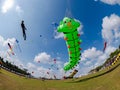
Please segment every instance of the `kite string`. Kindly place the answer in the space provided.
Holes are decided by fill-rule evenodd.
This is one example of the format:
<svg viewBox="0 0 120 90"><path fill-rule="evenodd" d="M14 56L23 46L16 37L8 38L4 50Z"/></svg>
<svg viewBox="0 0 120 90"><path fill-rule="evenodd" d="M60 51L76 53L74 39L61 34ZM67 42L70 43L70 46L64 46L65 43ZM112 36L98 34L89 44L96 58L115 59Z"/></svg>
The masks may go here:
<svg viewBox="0 0 120 90"><path fill-rule="evenodd" d="M68 17L72 18L73 16L71 12L71 8L69 7L71 7L70 2L70 0L67 0L66 10L65 15L67 17Z"/></svg>

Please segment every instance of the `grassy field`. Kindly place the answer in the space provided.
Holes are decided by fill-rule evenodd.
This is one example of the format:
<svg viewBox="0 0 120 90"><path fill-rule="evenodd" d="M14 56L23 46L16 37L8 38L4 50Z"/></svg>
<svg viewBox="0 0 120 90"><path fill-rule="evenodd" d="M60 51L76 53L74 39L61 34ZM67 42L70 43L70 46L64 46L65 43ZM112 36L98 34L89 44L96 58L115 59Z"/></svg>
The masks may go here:
<svg viewBox="0 0 120 90"><path fill-rule="evenodd" d="M21 77L12 73L9 72L2 69L0 72L0 90L120 90L120 67L119 62L117 65L112 67L112 68L116 68L115 69L110 71L109 73L108 70L108 69L103 70L97 73L85 76L78 79L61 80L45 80L45 81L33 79L26 79L25 77Z"/></svg>

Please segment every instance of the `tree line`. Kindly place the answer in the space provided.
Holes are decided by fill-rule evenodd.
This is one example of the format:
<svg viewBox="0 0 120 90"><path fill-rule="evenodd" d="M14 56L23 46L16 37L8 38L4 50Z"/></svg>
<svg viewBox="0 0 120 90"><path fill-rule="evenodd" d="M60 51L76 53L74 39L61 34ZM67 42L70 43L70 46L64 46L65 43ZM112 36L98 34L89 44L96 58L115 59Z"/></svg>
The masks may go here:
<svg viewBox="0 0 120 90"><path fill-rule="evenodd" d="M20 75L27 76L25 75L30 76L32 75L26 71L28 70L26 69L21 69L17 66L12 64L11 62L5 61L4 60L1 56L0 58L0 67L15 73Z"/></svg>

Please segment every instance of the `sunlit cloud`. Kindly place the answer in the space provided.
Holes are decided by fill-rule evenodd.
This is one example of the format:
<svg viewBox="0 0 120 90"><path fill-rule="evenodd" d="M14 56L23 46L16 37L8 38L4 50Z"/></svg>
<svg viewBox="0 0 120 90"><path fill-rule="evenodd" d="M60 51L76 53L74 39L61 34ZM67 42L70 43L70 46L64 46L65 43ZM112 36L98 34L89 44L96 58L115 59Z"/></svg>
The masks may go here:
<svg viewBox="0 0 120 90"><path fill-rule="evenodd" d="M5 0L3 4L1 9L3 10L1 10L3 14L4 13L5 13L9 10L14 6L14 0Z"/></svg>
<svg viewBox="0 0 120 90"><path fill-rule="evenodd" d="M36 57L35 55L34 61L37 62L45 63L45 64L50 62L52 58L51 57L50 55L45 52L41 52L43 53L39 53Z"/></svg>
<svg viewBox="0 0 120 90"><path fill-rule="evenodd" d="M103 18L102 27L103 28L102 31L102 38L110 44L108 45L114 45L118 46L120 41L120 17L119 16L115 14L111 14L110 16L106 16Z"/></svg>
<svg viewBox="0 0 120 90"><path fill-rule="evenodd" d="M1 12L5 14L6 13L11 10L12 10L18 13L18 15L22 15L20 14L24 12L23 11L20 5L19 6L15 0L5 0L2 2L1 11Z"/></svg>
<svg viewBox="0 0 120 90"><path fill-rule="evenodd" d="M22 12L23 14L23 11L19 5L16 5L15 9L18 14L21 15Z"/></svg>
<svg viewBox="0 0 120 90"><path fill-rule="evenodd" d="M120 5L120 0L93 0L96 1L100 1L106 4L112 5L116 5L116 4Z"/></svg>

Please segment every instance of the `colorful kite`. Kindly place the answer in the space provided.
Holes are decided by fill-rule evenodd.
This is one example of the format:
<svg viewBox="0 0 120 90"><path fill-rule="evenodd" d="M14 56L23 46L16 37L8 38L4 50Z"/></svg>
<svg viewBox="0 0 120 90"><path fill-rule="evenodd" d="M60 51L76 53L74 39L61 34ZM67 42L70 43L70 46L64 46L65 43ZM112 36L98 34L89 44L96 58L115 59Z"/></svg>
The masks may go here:
<svg viewBox="0 0 120 90"><path fill-rule="evenodd" d="M103 51L104 52L107 46L107 42L104 42L104 46Z"/></svg>
<svg viewBox="0 0 120 90"><path fill-rule="evenodd" d="M21 48L20 47L19 42L16 38L16 42L20 52L21 52Z"/></svg>
<svg viewBox="0 0 120 90"><path fill-rule="evenodd" d="M14 55L15 55L11 46L9 42L8 44L9 48L13 56Z"/></svg>
<svg viewBox="0 0 120 90"><path fill-rule="evenodd" d="M79 51L81 50L80 45L82 41L82 40L79 39L80 33L79 35L77 29L80 25L80 23L74 19L72 18L65 17L60 23L60 24L57 29L59 33L60 32L63 32L64 34L64 39L66 40L66 44L68 48L69 56L69 62L64 66L64 70L67 71L73 68L74 68L75 65L77 65L80 59L81 52Z"/></svg>
<svg viewBox="0 0 120 90"><path fill-rule="evenodd" d="M9 42L8 45L10 49L11 51L12 49L12 48Z"/></svg>

